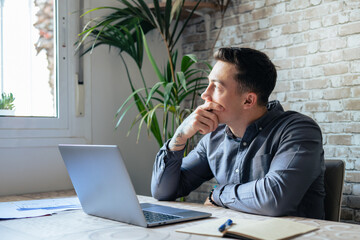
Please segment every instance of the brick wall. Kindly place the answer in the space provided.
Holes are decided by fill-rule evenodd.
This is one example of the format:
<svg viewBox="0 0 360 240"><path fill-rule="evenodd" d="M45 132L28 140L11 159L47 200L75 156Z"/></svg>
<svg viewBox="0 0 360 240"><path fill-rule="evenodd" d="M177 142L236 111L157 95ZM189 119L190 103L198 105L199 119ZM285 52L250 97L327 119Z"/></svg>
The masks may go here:
<svg viewBox="0 0 360 240"><path fill-rule="evenodd" d="M340 159L346 161L346 171L341 220L360 223L360 0L262 0L256 1L242 0L235 0L227 11L224 21L224 26L215 47L226 46L251 47L265 52L272 60L277 67L278 73L278 80L277 85L271 98L280 100L285 109L298 111L310 116L318 122L323 132L324 146L326 159ZM201 58L211 61L211 47L221 26L220 13L212 13L211 18L211 38L206 40L205 26L202 18L195 18L187 29L183 41L183 53L195 53ZM206 183L188 197L190 201L203 201L214 183Z"/></svg>

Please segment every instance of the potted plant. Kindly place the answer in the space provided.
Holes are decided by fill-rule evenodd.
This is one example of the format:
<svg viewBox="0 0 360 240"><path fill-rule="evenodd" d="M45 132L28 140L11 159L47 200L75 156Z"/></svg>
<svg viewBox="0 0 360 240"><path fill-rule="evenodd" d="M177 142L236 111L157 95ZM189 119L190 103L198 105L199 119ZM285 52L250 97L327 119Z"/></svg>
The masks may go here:
<svg viewBox="0 0 360 240"><path fill-rule="evenodd" d="M13 103L15 99L12 93L6 94L4 91L1 95L0 104L0 115L3 116L10 115L14 115L14 111L15 107L14 103Z"/></svg>
<svg viewBox="0 0 360 240"><path fill-rule="evenodd" d="M82 48L81 55L91 52L93 48L102 45L118 48L120 58L126 70L127 76L132 92L115 114L117 120L116 129L120 125L124 117L133 106L137 107L139 113L135 118L129 131L138 124L138 139L142 126L146 126L148 134L152 134L160 146L173 135L177 127L194 108L197 96L206 88L207 84L201 81L205 78L202 73L207 73L211 68L209 64L203 63L208 67L207 71L195 68L196 63L200 63L194 55L187 55L182 58L179 71L177 68L178 53L175 46L201 0L194 6L181 25L180 19L184 4L184 0L166 1L165 6L161 8L158 0L153 0L152 8L143 0L118 0L123 7L100 7L87 11L84 15L104 9L110 10L110 13L100 18L90 20L86 25L83 31L79 34L78 49ZM157 30L161 36L167 53L166 68L159 69L159 63L155 61L147 44L146 34L153 29ZM143 74L142 69L144 49L159 80L150 88ZM124 52L131 56L139 70L143 87L136 89L123 56ZM185 108L183 103L186 99L190 99L190 106ZM160 121L156 112L161 112L162 120Z"/></svg>

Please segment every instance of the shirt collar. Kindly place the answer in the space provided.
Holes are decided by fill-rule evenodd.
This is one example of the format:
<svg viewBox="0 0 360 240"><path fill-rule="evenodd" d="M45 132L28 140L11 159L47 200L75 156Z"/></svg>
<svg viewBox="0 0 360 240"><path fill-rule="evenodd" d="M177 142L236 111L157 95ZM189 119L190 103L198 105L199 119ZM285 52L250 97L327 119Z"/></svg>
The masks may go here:
<svg viewBox="0 0 360 240"><path fill-rule="evenodd" d="M230 126L226 126L225 131L226 135L230 138L235 139L239 139L239 138L235 136L229 127Z"/></svg>
<svg viewBox="0 0 360 240"><path fill-rule="evenodd" d="M230 129L229 126L226 126L225 131L226 135L230 138L236 140L244 140L248 142L251 142L255 137L258 133L260 131L277 116L284 112L284 110L282 106L278 100L274 100L269 102L266 107L267 107L268 112L248 126L242 139L235 136Z"/></svg>
<svg viewBox="0 0 360 240"><path fill-rule="evenodd" d="M269 102L266 107L267 107L267 113L262 116L262 117L258 119L253 123L250 126L254 124L255 125L257 130L261 130L276 117L283 113L284 111L284 110L282 106L278 100L274 100Z"/></svg>

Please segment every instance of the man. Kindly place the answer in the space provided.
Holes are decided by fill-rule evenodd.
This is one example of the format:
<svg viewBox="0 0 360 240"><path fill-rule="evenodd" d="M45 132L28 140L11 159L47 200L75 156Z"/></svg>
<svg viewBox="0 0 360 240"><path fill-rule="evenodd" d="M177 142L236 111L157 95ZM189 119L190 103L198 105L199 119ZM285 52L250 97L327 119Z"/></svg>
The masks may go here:
<svg viewBox="0 0 360 240"><path fill-rule="evenodd" d="M275 86L277 76L275 67L265 54L255 50L246 48L221 48L215 55L216 62L208 78L210 83L201 98L206 102L197 108L178 128L172 139L163 146L157 155L154 165L151 187L153 196L160 200L173 200L181 196L185 196L205 182L215 177L219 185L211 191L208 199L211 204L249 213L273 216L288 215L322 219L324 215L324 162L321 129L310 117L291 111L285 112L278 101L268 102L268 98ZM183 159L183 153L186 141L197 132L205 135L194 149Z"/></svg>

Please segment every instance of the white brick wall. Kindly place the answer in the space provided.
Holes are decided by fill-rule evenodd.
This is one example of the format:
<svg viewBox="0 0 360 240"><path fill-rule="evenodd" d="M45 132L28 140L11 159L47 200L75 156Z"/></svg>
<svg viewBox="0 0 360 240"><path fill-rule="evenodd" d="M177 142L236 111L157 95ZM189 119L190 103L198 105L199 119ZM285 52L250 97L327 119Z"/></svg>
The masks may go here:
<svg viewBox="0 0 360 240"><path fill-rule="evenodd" d="M226 14L223 28L220 37L216 43L216 47L227 46L251 47L266 52L278 68L278 83L271 98L280 100L286 109L299 111L315 119L321 127L323 132L325 155L327 159L343 159L346 163L346 172L344 188L342 215L342 221L351 221L360 223L360 54L360 1L356 0L259 0L255 1L245 0L234 0ZM186 31L183 42L184 53L193 53L212 62L210 49L219 30L220 23L219 14L214 12L212 19L211 39L206 39L204 24L201 19L194 20ZM206 198L208 190L216 183L207 183L187 199L201 201Z"/></svg>

